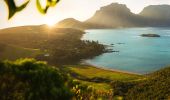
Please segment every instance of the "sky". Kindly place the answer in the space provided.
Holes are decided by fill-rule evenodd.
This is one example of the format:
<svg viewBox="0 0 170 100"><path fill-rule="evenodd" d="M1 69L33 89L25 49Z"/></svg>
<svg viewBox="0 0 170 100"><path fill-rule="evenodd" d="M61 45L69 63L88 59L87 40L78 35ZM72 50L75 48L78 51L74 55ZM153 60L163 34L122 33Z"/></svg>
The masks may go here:
<svg viewBox="0 0 170 100"><path fill-rule="evenodd" d="M129 8L130 8L131 12L136 13L136 14L142 11L143 8L149 5L169 4L170 4L170 0L62 0L54 7L49 9L47 14L45 15L40 14L37 9L35 4L36 0L32 0L24 10L18 13L13 17L9 20L7 19L8 13L7 7L4 2L4 0L0 0L0 29L5 28L18 26L29 25L51 24L57 23L59 21L66 18L74 18L78 20L83 21L89 18L94 15L95 11L100 9L100 7L105 6L109 4L117 2L117 3L124 4ZM25 0L15 0L15 1L17 5L21 5ZM43 5L44 3L45 0L41 0Z"/></svg>

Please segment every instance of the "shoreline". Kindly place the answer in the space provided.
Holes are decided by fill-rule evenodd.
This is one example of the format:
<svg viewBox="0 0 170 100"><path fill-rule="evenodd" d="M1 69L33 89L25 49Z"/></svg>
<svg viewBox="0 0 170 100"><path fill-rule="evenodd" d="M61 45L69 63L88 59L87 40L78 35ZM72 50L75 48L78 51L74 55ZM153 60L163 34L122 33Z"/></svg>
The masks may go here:
<svg viewBox="0 0 170 100"><path fill-rule="evenodd" d="M141 75L139 76L143 75L143 74L132 72L120 70L115 69L105 68L101 66L94 65L89 63L84 60L82 61L81 61L80 65L85 65L93 67L99 69L103 70L108 71L114 72L127 74L136 75Z"/></svg>

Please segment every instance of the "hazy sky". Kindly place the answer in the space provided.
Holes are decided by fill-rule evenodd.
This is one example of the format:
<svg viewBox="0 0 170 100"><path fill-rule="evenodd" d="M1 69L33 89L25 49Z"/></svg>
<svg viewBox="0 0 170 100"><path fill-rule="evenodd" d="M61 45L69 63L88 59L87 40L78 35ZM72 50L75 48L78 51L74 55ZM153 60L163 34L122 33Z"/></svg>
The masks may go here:
<svg viewBox="0 0 170 100"><path fill-rule="evenodd" d="M61 1L57 6L50 9L46 15L42 15L37 11L35 3L36 0L31 0L31 1L27 7L21 12L16 14L13 18L8 21L7 18L8 12L5 4L3 1L5 0L0 0L0 28L4 28L9 27L24 25L38 24L51 23L57 23L57 21L62 20L62 19L72 17L77 19L81 21L85 20L92 16L95 12L97 10L102 6L104 6L114 2L117 2L122 4L126 4L128 8L130 8L131 11L135 13L139 13L144 7L149 5L166 4L170 4L170 0L61 0ZM17 4L18 5L22 4L24 0L15 0ZM43 1L45 0L41 0Z"/></svg>

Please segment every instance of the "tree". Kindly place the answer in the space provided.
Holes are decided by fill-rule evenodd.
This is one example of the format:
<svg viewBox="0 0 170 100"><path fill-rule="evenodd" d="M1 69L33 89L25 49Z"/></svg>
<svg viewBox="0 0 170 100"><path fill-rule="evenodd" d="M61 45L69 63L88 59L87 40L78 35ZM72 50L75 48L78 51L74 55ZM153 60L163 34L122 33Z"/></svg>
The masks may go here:
<svg viewBox="0 0 170 100"><path fill-rule="evenodd" d="M21 11L27 6L30 1L31 0L26 0L26 2L20 6L18 8L16 5L14 0L4 0L8 7L9 12L8 19L12 18L17 12ZM40 0L36 0L37 9L38 9L40 13L45 14L46 14L47 10L51 7L55 6L60 0L45 0L47 1L46 6L47 7L43 8L40 2Z"/></svg>
<svg viewBox="0 0 170 100"><path fill-rule="evenodd" d="M47 65L46 63L34 60L35 59L21 59L13 62L9 61L0 62L0 91L1 97L0 95L0 100L67 100L71 99L72 95L72 94L69 88L66 84L68 81L67 77L57 69Z"/></svg>

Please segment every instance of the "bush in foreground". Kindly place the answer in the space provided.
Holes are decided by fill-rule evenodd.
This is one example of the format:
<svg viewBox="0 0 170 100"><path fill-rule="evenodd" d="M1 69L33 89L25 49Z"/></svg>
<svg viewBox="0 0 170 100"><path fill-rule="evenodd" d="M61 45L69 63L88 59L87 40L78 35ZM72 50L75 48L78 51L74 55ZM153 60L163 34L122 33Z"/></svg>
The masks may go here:
<svg viewBox="0 0 170 100"><path fill-rule="evenodd" d="M70 90L66 85L66 77L61 74L56 68L50 67L44 62L40 62L33 59L22 59L12 62L8 61L0 62L0 100L67 100L71 98L72 94L70 91Z"/></svg>
<svg viewBox="0 0 170 100"><path fill-rule="evenodd" d="M110 93L102 92L101 90L101 93L98 92L90 86L84 85L77 81L75 81L70 77L69 77L60 70L54 67L49 66L44 62L37 61L34 59L20 59L13 62L9 61L6 61L0 62L0 100L95 100L99 98L110 98Z"/></svg>

